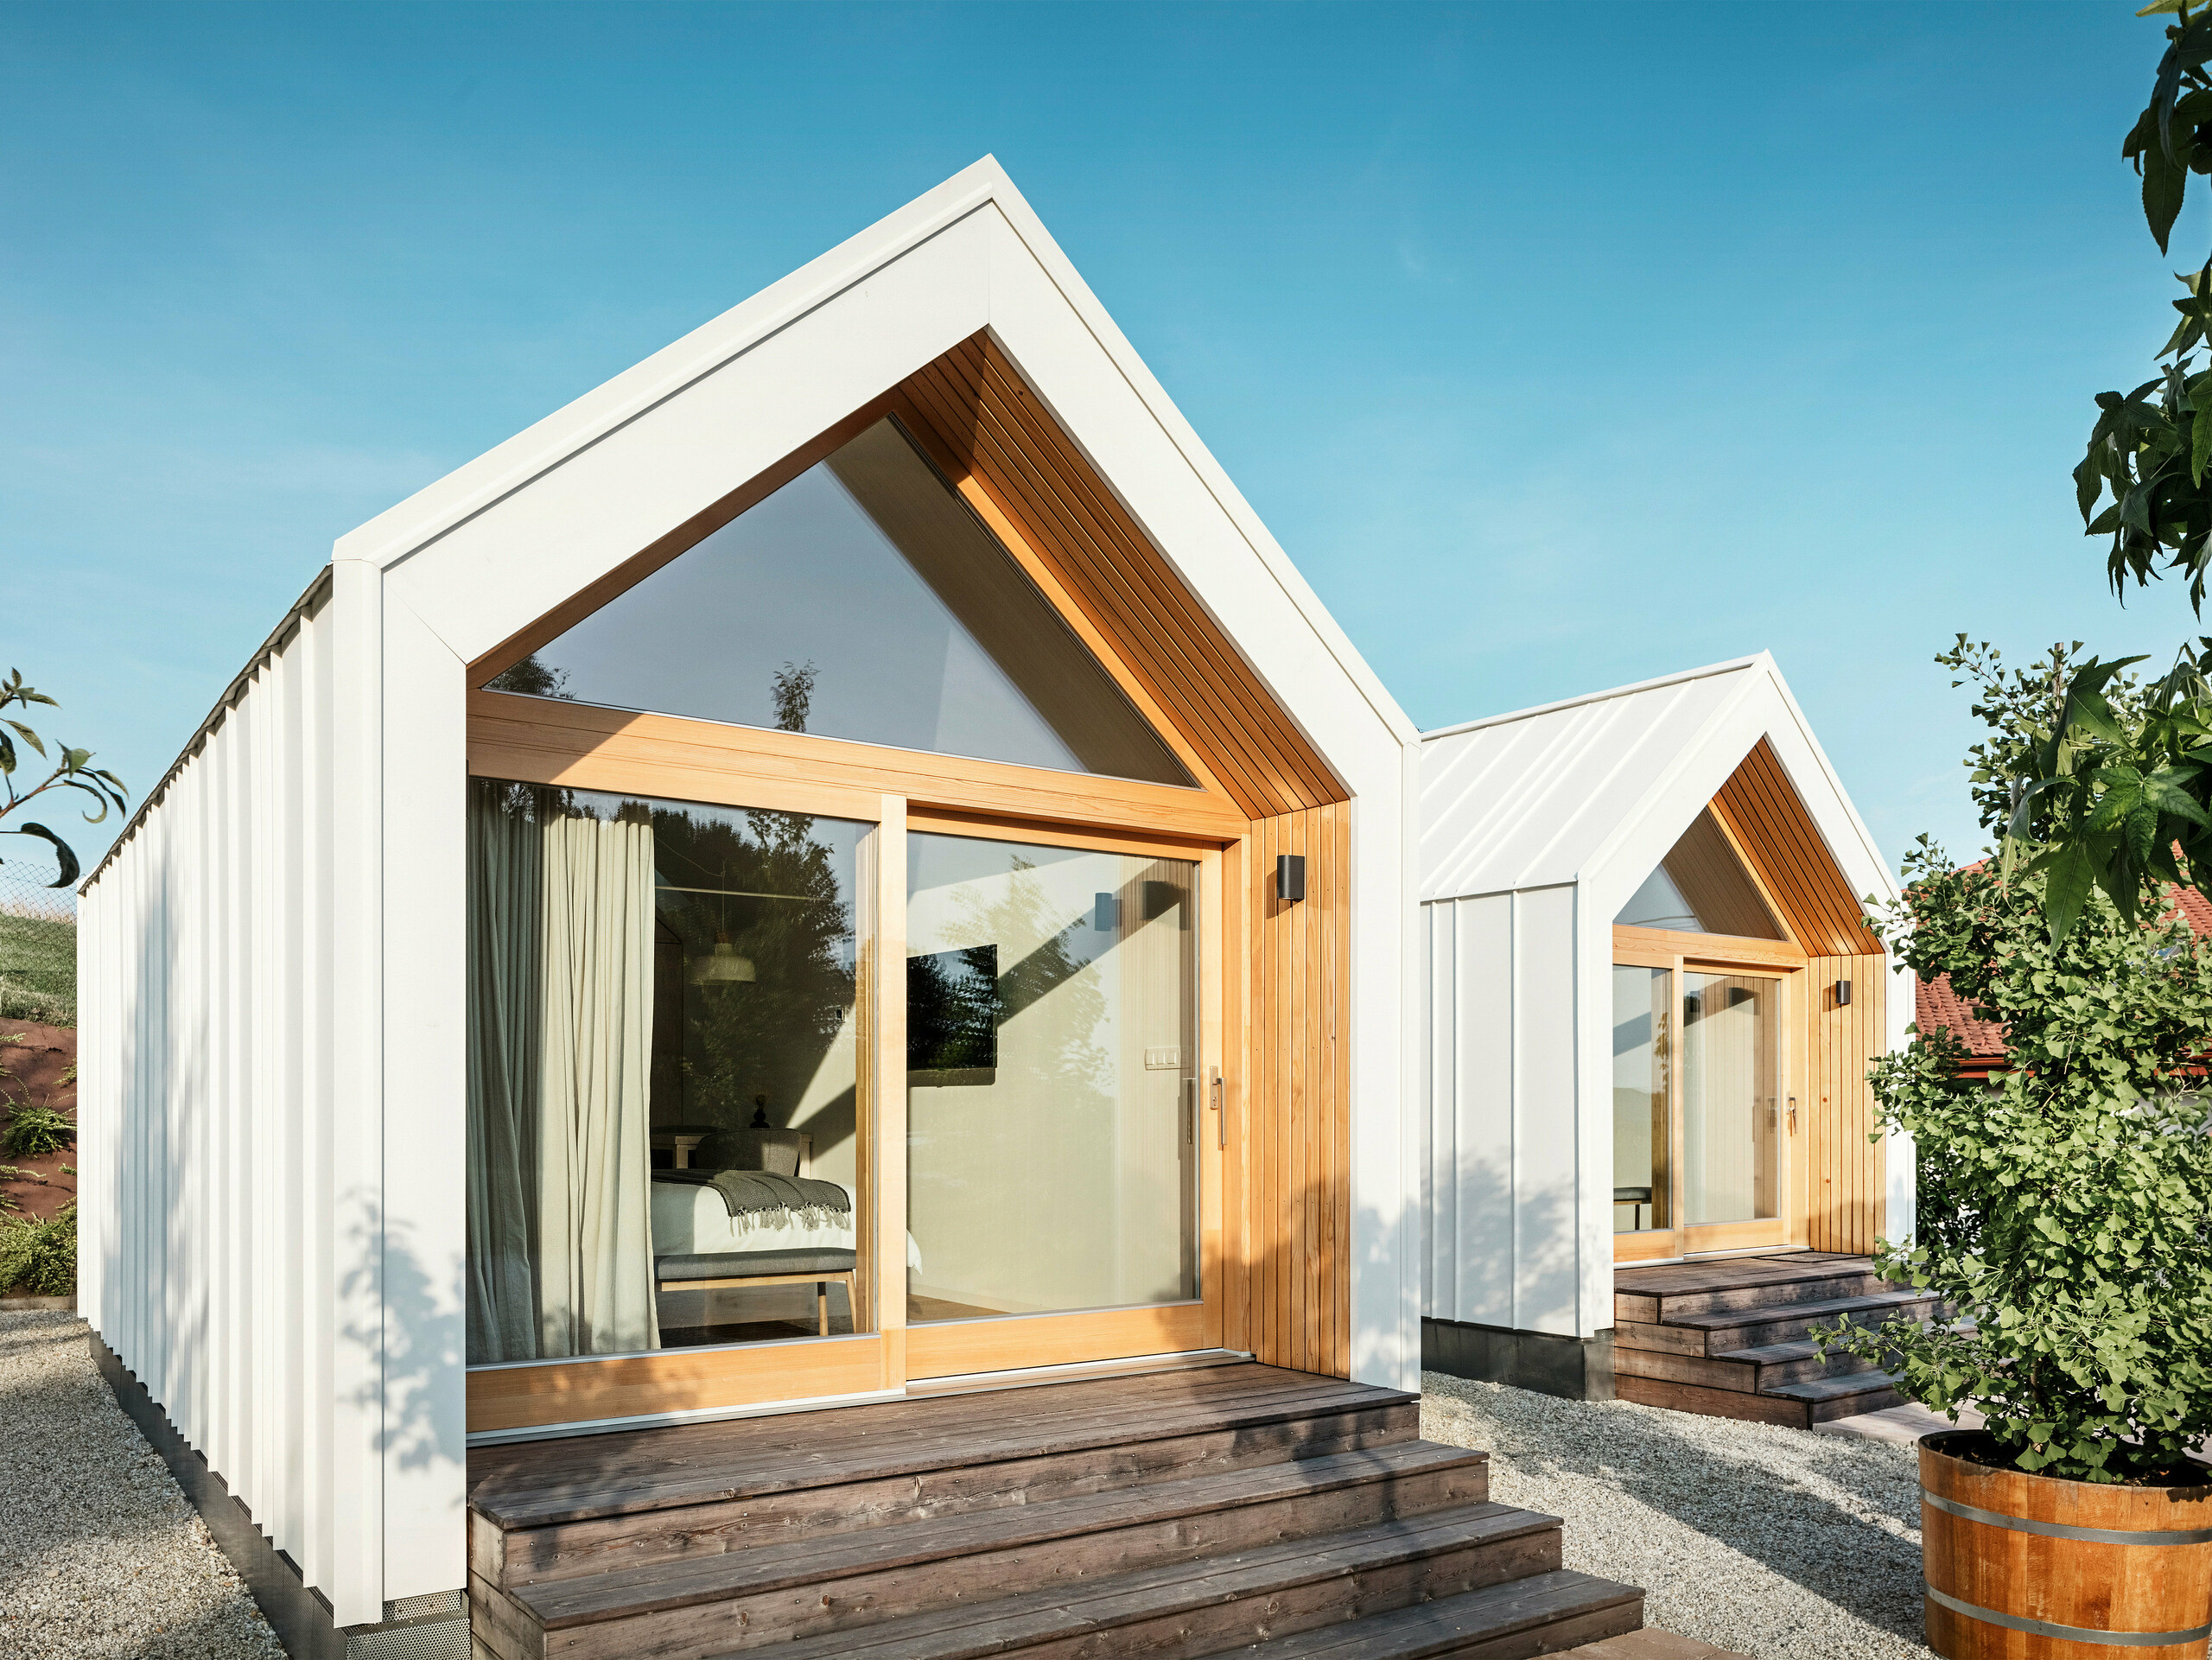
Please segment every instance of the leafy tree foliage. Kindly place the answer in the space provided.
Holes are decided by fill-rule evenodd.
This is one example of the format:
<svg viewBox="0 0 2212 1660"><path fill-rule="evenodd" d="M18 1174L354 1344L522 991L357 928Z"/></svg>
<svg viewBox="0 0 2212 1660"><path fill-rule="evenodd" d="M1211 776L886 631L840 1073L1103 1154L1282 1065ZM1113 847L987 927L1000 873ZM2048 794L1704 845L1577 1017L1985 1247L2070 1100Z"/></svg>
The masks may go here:
<svg viewBox="0 0 2212 1660"><path fill-rule="evenodd" d="M43 760L48 759L46 746L36 732L21 721L0 714L0 783L4 783L5 800L0 802L0 818L4 818L36 797L54 789L73 790L91 798L98 811L83 814L86 823L98 824L105 818L111 807L125 808L127 790L112 772L90 767L91 750L59 746L59 757L46 779L25 791L18 789L19 741ZM43 824L21 821L0 829L0 833L32 836L45 841L54 848L60 871L52 887L72 887L80 875L78 859L64 839ZM0 711L16 706L28 714L32 704L58 707L55 700L25 684L19 670L0 680Z"/></svg>
<svg viewBox="0 0 2212 1660"><path fill-rule="evenodd" d="M1917 1239L1881 1248L1884 1273L1938 1294L1959 1317L1926 1327L1899 1319L1874 1332L1843 1326L1823 1334L1833 1344L1897 1371L1904 1394L1941 1411L1972 1403L2020 1468L2106 1482L2170 1465L2212 1432L2212 1126L2202 1093L2212 1014L2212 951L2171 909L2145 915L2091 887L2069 900L2069 925L2054 935L2045 909L2057 874L2047 861L1960 868L1924 837L1905 862L1906 898L1875 920L1895 955L1924 979L1945 975L1961 1000L2005 1029L2009 1063L1993 1087L1959 1072L1964 1049L1948 1031L1921 1032L1870 1074L1883 1127L1912 1135L1920 1150ZM2069 652L2062 646L2027 671L2008 671L1993 649L1962 640L1942 660L1972 684L1987 736L1972 753L1984 827L2043 831L2062 807L2018 787L2020 757L2047 749L2067 695ZM2158 694L2115 672L2103 682L2102 718L2139 730Z"/></svg>
<svg viewBox="0 0 2212 1660"><path fill-rule="evenodd" d="M1925 837L1907 861L1908 897L1881 925L1894 950L1923 977L1943 974L1980 1016L2005 1023L2011 1060L1994 1089L1959 1073L1962 1048L1948 1032L1921 1033L1871 1074L1883 1124L1913 1135L1922 1151L1917 1239L1881 1250L1882 1271L1944 1298L1960 1321L1829 1332L1840 1345L1898 1371L1903 1393L1940 1411L1973 1404L2021 1469L2107 1483L2174 1464L2212 1431L2212 1142L2202 1088L2203 1039L2212 1026L2212 953L2182 922L2132 923L2101 895L2092 898L2064 938L2054 942L2042 916L2041 876L2005 877L1984 865L1959 870Z"/></svg>

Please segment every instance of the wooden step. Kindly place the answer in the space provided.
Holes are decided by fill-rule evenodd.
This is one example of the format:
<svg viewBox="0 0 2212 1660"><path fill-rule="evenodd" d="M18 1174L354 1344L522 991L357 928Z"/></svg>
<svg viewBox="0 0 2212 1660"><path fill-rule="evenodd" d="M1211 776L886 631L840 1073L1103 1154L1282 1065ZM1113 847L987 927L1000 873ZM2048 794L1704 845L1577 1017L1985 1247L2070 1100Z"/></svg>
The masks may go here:
<svg viewBox="0 0 2212 1660"><path fill-rule="evenodd" d="M1254 1642L1554 1574L1559 1568L1561 1536L1559 1518L1487 1503L1199 1561L1052 1585L980 1604L964 1604L847 1631L802 1638L773 1650L777 1660L963 1660L1008 1652L1033 1657L1141 1653L1154 1660L1235 1650Z"/></svg>
<svg viewBox="0 0 2212 1660"><path fill-rule="evenodd" d="M1521 1660L1633 1632L1642 1625L1643 1593L1637 1588L1571 1571L1561 1570L1250 1645L1233 1651L1263 1660Z"/></svg>
<svg viewBox="0 0 2212 1660"><path fill-rule="evenodd" d="M1777 1344L1727 1352L1712 1357L1713 1361L1754 1369L1760 1389L1821 1378L1841 1377L1878 1369L1874 1363L1840 1351L1824 1352L1819 1345L1809 1340Z"/></svg>
<svg viewBox="0 0 2212 1660"><path fill-rule="evenodd" d="M1897 1406L1904 1399L1897 1388L1897 1378L1888 1371L1871 1371L1853 1375L1780 1384L1764 1392L1770 1396L1802 1402L1807 1411L1807 1425Z"/></svg>
<svg viewBox="0 0 2212 1660"><path fill-rule="evenodd" d="M1893 1377L1886 1372L1868 1372L1841 1378L1784 1385L1761 1393L1626 1375L1616 1375L1616 1392L1618 1399L1681 1411L1802 1428L1840 1417L1885 1409L1901 1402Z"/></svg>
<svg viewBox="0 0 2212 1660"><path fill-rule="evenodd" d="M505 1593L525 1623L544 1633L542 1653L576 1656L695 1655L760 1645L1031 1588L1043 1582L1121 1573L1485 1502L1488 1460L1483 1454L1416 1441L1025 1504L969 1511L918 1522L779 1542L524 1586Z"/></svg>
<svg viewBox="0 0 2212 1660"><path fill-rule="evenodd" d="M1242 1388L1214 1387L1199 1396L1116 1389L1104 1396L1082 1384L1026 1391L1020 1414L1007 1413L1002 1396L963 1396L901 1406L917 1421L874 1426L851 1408L852 1431L795 1456L788 1430L693 1437L687 1445L604 1448L596 1465L478 1491L471 1517L471 1571L504 1588L831 1535L1408 1442L1418 1435L1418 1396L1254 1367Z"/></svg>
<svg viewBox="0 0 2212 1660"><path fill-rule="evenodd" d="M1754 1283L1671 1292L1616 1292L1615 1317L1645 1323L1663 1323L1690 1316L1859 1297L1898 1288L1868 1268L1808 1268L1796 1277L1765 1280Z"/></svg>
<svg viewBox="0 0 2212 1660"><path fill-rule="evenodd" d="M1709 1357L1617 1347L1613 1356L1616 1376L1630 1376L1753 1393L1781 1385L1874 1371L1873 1364L1841 1352L1825 1357L1815 1344L1802 1343L1771 1345Z"/></svg>
<svg viewBox="0 0 2212 1660"><path fill-rule="evenodd" d="M1950 1313L1941 1300L1925 1292L1894 1289L1874 1294L1787 1306L1770 1310L1740 1310L1688 1316L1659 1326L1623 1321L1616 1325L1615 1347L1649 1349L1710 1357L1737 1351L1809 1340L1812 1328L1843 1321L1871 1328L1902 1313L1915 1315L1923 1323Z"/></svg>

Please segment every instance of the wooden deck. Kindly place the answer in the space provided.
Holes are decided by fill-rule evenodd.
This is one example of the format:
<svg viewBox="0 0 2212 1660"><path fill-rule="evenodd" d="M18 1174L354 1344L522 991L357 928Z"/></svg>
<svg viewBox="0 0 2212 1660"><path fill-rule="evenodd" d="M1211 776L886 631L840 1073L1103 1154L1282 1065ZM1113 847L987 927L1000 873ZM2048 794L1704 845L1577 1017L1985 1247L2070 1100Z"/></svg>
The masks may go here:
<svg viewBox="0 0 2212 1660"><path fill-rule="evenodd" d="M477 1660L718 1656L768 1646L783 1660L956 1660L984 1655L1192 1657L1236 1650L1262 1657L1522 1656L1558 1651L1641 1627L1641 1591L1561 1569L1558 1518L1487 1502L1487 1455L1420 1441L1417 1396L1249 1364L477 1449L470 1454L472 1628Z"/></svg>
<svg viewBox="0 0 2212 1660"><path fill-rule="evenodd" d="M1880 1280L1867 1256L1803 1251L1616 1269L1614 1376L1618 1398L1694 1413L1798 1427L1896 1406L1901 1400L1890 1374L1851 1356L1824 1356L1809 1332L1841 1320L1873 1327L1901 1314L1925 1322L1949 1316L1948 1307L1935 1298Z"/></svg>

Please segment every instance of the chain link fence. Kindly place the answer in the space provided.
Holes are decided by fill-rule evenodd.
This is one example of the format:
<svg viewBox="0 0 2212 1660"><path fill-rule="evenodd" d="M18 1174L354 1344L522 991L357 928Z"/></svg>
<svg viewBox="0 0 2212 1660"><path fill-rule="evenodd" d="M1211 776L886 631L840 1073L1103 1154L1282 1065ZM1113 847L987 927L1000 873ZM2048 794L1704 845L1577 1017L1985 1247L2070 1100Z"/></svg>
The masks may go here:
<svg viewBox="0 0 2212 1660"><path fill-rule="evenodd" d="M71 888L49 887L60 872L54 860L39 856L38 845L29 837L9 837L0 868L0 1017L64 1027L76 1026L77 929L76 895Z"/></svg>

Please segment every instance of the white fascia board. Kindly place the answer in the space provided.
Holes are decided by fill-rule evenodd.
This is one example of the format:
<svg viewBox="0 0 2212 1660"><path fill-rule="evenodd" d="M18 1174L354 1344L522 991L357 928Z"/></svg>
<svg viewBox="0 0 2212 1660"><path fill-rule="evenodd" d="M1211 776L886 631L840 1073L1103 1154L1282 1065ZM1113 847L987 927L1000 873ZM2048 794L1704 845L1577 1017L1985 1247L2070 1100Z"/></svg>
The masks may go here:
<svg viewBox="0 0 2212 1660"><path fill-rule="evenodd" d="M1789 714L1792 729L1803 749L1804 770L1789 766L1791 757L1777 746L1791 779L1828 843L1831 853L1855 882L1866 881L1863 890L1891 900L1902 896L1898 881L1855 806L1780 671L1770 657L1763 652L1767 677Z"/></svg>
<svg viewBox="0 0 2212 1660"><path fill-rule="evenodd" d="M494 507L449 525L433 546L387 569L389 585L464 662L473 661L988 323L988 211L971 212L821 301L805 314L654 402L505 493Z"/></svg>
<svg viewBox="0 0 2212 1660"><path fill-rule="evenodd" d="M1762 737L1766 739L1855 896L1895 897L1897 884L1770 657L1763 652L1745 668L1742 684L1687 739L1661 781L1624 816L1618 827L1590 856L1580 873L1586 895L1609 917L1630 895Z"/></svg>
<svg viewBox="0 0 2212 1660"><path fill-rule="evenodd" d="M1664 735L1677 747L1663 772L1637 801L1624 805L1613 830L1589 853L1576 875L1592 909L1610 919L1648 876L1764 734L1767 723L1755 707L1758 679L1748 673L1691 733Z"/></svg>

